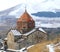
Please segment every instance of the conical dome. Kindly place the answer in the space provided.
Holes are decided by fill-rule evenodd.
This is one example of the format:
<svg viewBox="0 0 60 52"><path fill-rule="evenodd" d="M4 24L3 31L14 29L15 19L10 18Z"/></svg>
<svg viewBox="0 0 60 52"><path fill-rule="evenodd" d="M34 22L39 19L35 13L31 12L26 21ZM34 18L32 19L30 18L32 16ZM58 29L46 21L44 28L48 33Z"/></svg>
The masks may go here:
<svg viewBox="0 0 60 52"><path fill-rule="evenodd" d="M19 19L18 17L17 24L17 28L20 32L25 33L29 31L35 27L35 23L33 19L27 12L26 10Z"/></svg>
<svg viewBox="0 0 60 52"><path fill-rule="evenodd" d="M26 21L27 22L34 21L31 16L26 12L28 11L25 11L22 15L17 21L18 22Z"/></svg>

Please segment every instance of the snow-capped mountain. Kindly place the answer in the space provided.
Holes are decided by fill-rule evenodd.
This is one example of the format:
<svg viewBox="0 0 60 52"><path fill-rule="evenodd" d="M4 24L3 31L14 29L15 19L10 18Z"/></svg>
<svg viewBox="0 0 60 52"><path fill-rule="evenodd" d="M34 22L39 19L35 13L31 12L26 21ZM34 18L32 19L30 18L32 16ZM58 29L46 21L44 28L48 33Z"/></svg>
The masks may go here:
<svg viewBox="0 0 60 52"><path fill-rule="evenodd" d="M54 13L54 12L51 11L51 12L48 11L48 12L45 11L45 12L42 13L41 11L40 14L39 14L39 12L38 13L36 13L36 10L35 13L32 12L33 13L29 12L30 10L28 8L29 5L28 4L26 8L28 13L32 16L36 23L36 26L38 26L38 27L57 28L57 27L60 27L60 15L59 14L60 14L60 12L57 13L57 12ZM9 23L15 22L16 20L15 18L17 18L22 15L23 12L25 11L25 4L20 4L5 10L4 11L0 11L0 24L2 24L5 23L5 26L7 24L7 21L9 21ZM58 8L57 10L55 9L56 11L59 10ZM56 13L58 16L55 16ZM49 17L49 15L52 15ZM10 21L10 19L13 21ZM48 1L46 1L47 3ZM46 14L46 16L44 16ZM42 15L41 17L40 15ZM50 18L52 16L52 18ZM49 14L47 15L47 14ZM44 3L45 3L45 2ZM40 5L39 5L40 6ZM33 8L33 7L32 7ZM45 12L46 12L46 13ZM32 15L31 15L32 14ZM34 14L34 15L33 14ZM38 16L39 15L39 16ZM13 20L12 20L13 19ZM15 19L15 20L14 19Z"/></svg>
<svg viewBox="0 0 60 52"><path fill-rule="evenodd" d="M60 26L60 18L58 17L48 18L50 17L46 18L48 17L43 17L33 16L33 18L36 22L35 21L36 25L36 26L40 27L51 28L59 28Z"/></svg>
<svg viewBox="0 0 60 52"><path fill-rule="evenodd" d="M60 17L60 12L51 12L41 11L43 12L38 12L31 15L33 15L41 17L49 17L47 18L51 17L50 18Z"/></svg>
<svg viewBox="0 0 60 52"><path fill-rule="evenodd" d="M38 0L34 1L36 0L30 1L32 0L27 0L26 2L27 8L29 12L34 13L41 11L51 11L55 12L55 9L60 9L60 5L59 7L60 3L60 0Z"/></svg>

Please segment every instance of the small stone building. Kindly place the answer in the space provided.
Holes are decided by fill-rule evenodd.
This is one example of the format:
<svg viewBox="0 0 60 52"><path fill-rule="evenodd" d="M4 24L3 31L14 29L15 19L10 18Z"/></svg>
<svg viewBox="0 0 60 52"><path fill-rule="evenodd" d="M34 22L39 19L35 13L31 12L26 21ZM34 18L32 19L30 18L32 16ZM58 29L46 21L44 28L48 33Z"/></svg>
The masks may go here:
<svg viewBox="0 0 60 52"><path fill-rule="evenodd" d="M21 17L19 18L18 18L17 22L16 29L13 29L12 31L12 29L8 32L7 37L7 44L9 49L19 49L26 46L27 47L34 44L47 40L47 33L41 28L36 28L35 26L35 22L32 18L27 12L26 9L25 11Z"/></svg>

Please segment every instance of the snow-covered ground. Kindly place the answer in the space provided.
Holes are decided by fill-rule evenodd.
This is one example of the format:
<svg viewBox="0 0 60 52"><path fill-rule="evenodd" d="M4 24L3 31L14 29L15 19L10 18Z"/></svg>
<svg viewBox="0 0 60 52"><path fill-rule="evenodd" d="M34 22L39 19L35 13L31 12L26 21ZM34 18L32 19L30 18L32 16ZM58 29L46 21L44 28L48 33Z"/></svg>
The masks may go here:
<svg viewBox="0 0 60 52"><path fill-rule="evenodd" d="M0 50L0 52L5 52L7 51Z"/></svg>
<svg viewBox="0 0 60 52"><path fill-rule="evenodd" d="M56 44L50 44L45 46L49 49L49 52L55 52L55 47L59 47L57 48L60 49L59 45L60 47L60 42Z"/></svg>
<svg viewBox="0 0 60 52"><path fill-rule="evenodd" d="M51 45L47 45L47 47L49 50L49 52L55 52L54 46L50 44Z"/></svg>

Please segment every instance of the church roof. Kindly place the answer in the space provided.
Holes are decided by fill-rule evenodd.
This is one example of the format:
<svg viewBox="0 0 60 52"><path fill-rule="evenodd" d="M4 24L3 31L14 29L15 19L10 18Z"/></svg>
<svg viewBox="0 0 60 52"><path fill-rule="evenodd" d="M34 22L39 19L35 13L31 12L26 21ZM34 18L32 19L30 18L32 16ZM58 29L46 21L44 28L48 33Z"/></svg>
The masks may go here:
<svg viewBox="0 0 60 52"><path fill-rule="evenodd" d="M25 21L29 22L30 21L34 21L30 15L29 15L27 11L25 11L22 15L17 21L17 22L25 20Z"/></svg>
<svg viewBox="0 0 60 52"><path fill-rule="evenodd" d="M32 33L36 31L37 28L32 29L34 30L28 31L30 32L23 34L26 36L27 36ZM46 33L42 28L38 28L38 30L44 33Z"/></svg>
<svg viewBox="0 0 60 52"><path fill-rule="evenodd" d="M35 29L34 29L30 31L29 32L24 34L26 36L27 36L37 30Z"/></svg>
<svg viewBox="0 0 60 52"><path fill-rule="evenodd" d="M45 31L41 28L39 28L39 30L45 33L47 32Z"/></svg>
<svg viewBox="0 0 60 52"><path fill-rule="evenodd" d="M15 30L11 30L11 31L14 35L15 36L22 35L19 31Z"/></svg>
<svg viewBox="0 0 60 52"><path fill-rule="evenodd" d="M11 31L14 35L15 36L22 35L19 31L15 30L11 30ZM27 36L36 31L37 28L35 28L30 31L24 34L23 35ZM42 28L38 28L38 30L44 33L46 33Z"/></svg>

